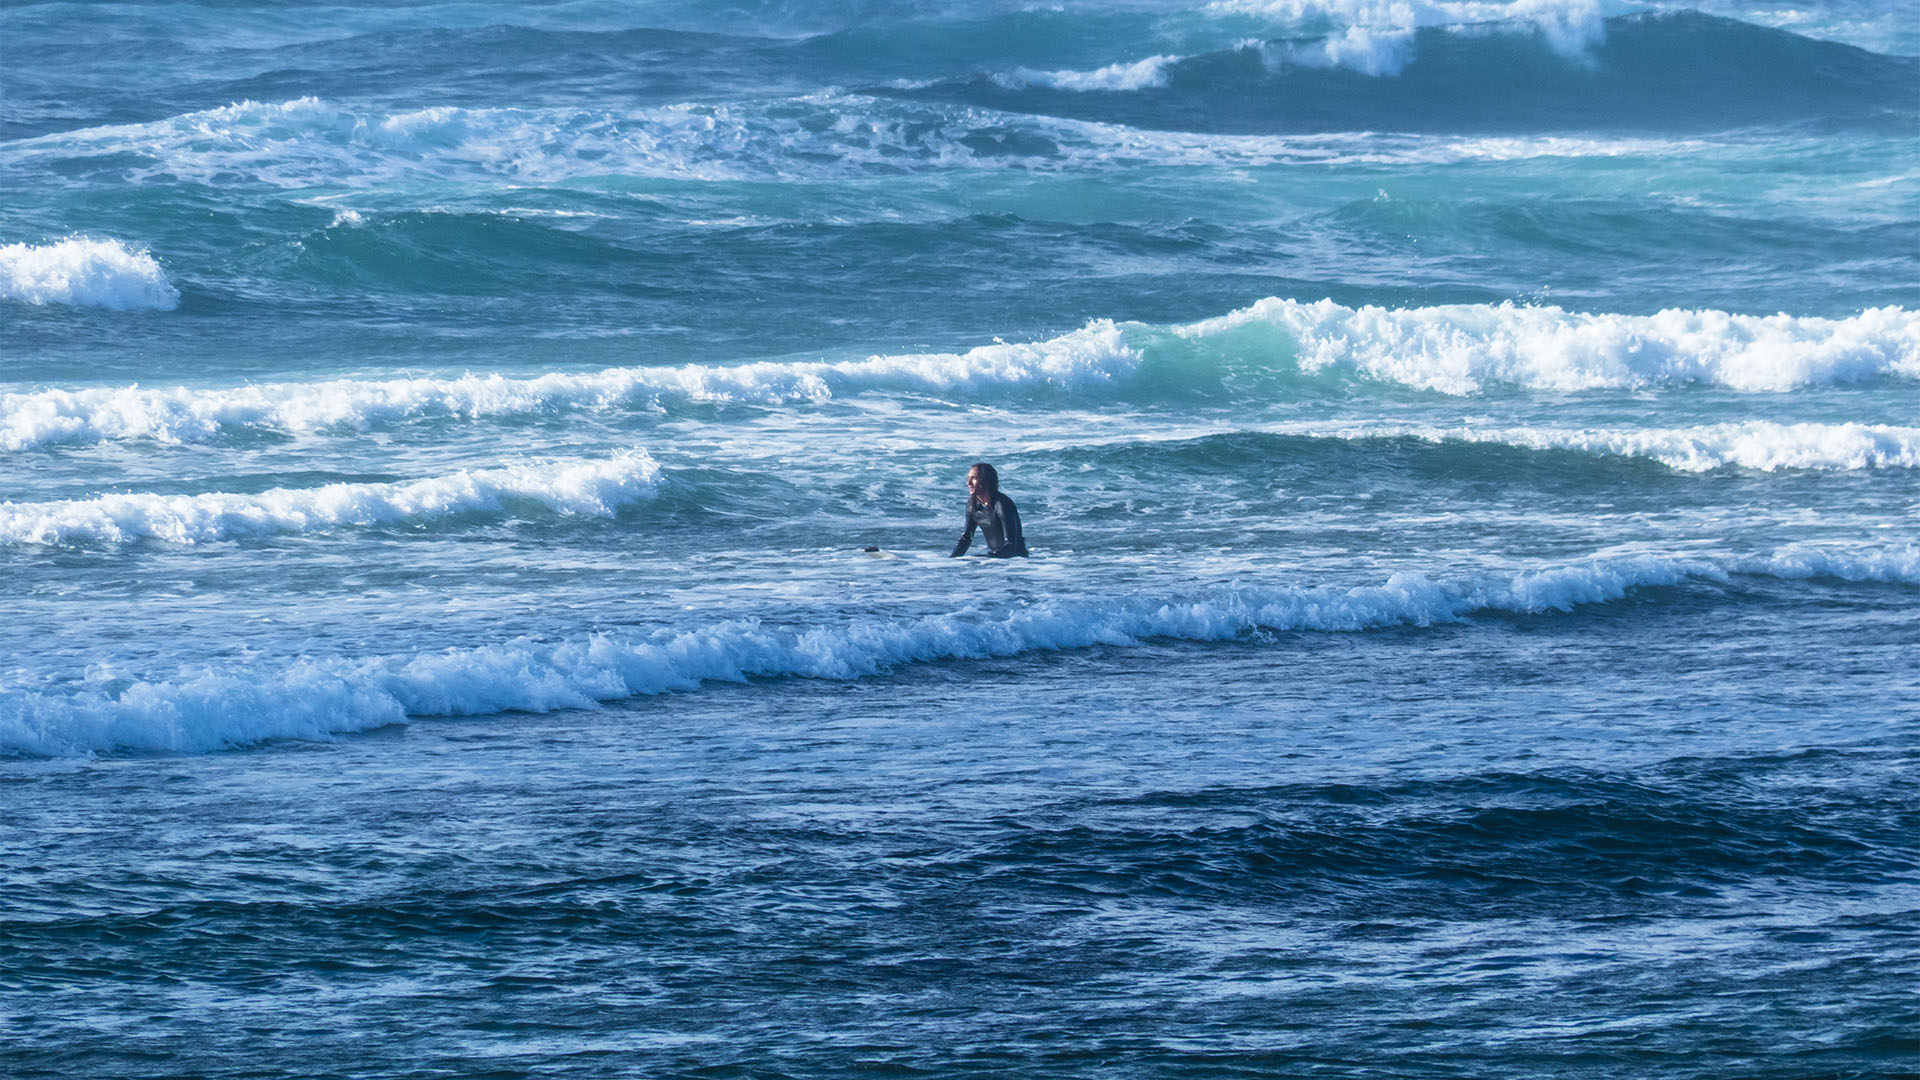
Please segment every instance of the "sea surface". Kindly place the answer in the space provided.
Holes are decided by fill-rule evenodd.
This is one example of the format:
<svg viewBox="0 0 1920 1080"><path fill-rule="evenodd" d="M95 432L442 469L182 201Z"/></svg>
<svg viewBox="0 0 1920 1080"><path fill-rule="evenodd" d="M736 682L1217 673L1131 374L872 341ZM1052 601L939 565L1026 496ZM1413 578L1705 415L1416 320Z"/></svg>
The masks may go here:
<svg viewBox="0 0 1920 1080"><path fill-rule="evenodd" d="M1421 0L755 0L174 3L11 2L0 8L0 1076L27 1078L1896 1077L1920 1072L1920 2ZM992 461L1025 521L1030 560L953 559L970 463Z"/></svg>

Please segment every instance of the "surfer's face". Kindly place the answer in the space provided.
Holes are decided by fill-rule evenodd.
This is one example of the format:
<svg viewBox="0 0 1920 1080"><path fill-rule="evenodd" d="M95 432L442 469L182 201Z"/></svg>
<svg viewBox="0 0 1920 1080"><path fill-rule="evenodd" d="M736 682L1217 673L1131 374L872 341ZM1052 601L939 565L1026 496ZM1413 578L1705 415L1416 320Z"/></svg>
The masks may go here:
<svg viewBox="0 0 1920 1080"><path fill-rule="evenodd" d="M967 485L975 500L984 501L990 493L985 487L981 476L978 470L970 470L967 476Z"/></svg>

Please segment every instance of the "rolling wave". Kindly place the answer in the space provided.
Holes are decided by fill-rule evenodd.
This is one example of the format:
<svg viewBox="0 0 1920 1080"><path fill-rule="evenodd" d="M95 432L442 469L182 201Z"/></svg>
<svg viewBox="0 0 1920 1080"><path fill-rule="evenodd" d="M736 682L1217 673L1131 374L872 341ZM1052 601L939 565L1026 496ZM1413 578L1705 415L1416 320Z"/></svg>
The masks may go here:
<svg viewBox="0 0 1920 1080"><path fill-rule="evenodd" d="M1474 395L1499 386L1559 392L1706 384L1759 393L1885 377L1920 378L1920 314L1897 307L1874 308L1844 320L1780 315L1761 317L1714 311L1666 310L1650 316L1575 313L1556 307L1461 305L1406 309L1350 308L1325 300L1311 304L1271 297L1228 315L1172 329L1171 334L1199 343L1225 362L1248 356L1293 363L1301 373L1345 373L1371 380L1453 395Z"/></svg>
<svg viewBox="0 0 1920 1080"><path fill-rule="evenodd" d="M12 244L0 246L0 299L39 305L67 305L125 311L142 310L172 310L178 306L180 295L156 260L146 251L132 249L119 240L76 237L45 245Z"/></svg>
<svg viewBox="0 0 1920 1080"><path fill-rule="evenodd" d="M1228 132L1354 131L1623 130L1700 131L1825 119L1876 126L1895 116L1914 119L1911 85L1920 71L1920 59L1888 56L1691 11L1601 17L1597 5L1379 4L1334 11L1303 36L1296 17L1311 6L1284 1L1239 5L1246 9L1290 8L1287 36L1249 39L1211 52L1120 61L1097 70L1045 72L992 71L914 81L893 90L906 96L1159 129Z"/></svg>
<svg viewBox="0 0 1920 1080"><path fill-rule="evenodd" d="M1920 379L1920 313L1886 306L1843 319L1671 310L1648 316L1574 313L1559 308L1474 305L1394 309L1270 298L1222 317L1167 328L1097 319L1080 330L1041 342L983 345L961 353L879 355L860 360L609 368L595 373L508 377L497 374L269 384L211 389L126 387L25 391L0 395L0 449L18 451L53 445L140 439L171 443L204 441L248 429L306 432L432 417L498 417L568 410L633 408L667 401L781 404L825 401L837 395L891 389L964 398L1038 390L1107 397L1138 387L1156 399L1185 387L1252 400L1298 397L1302 379L1377 383L1460 396L1499 391L1635 391L1700 384L1765 393L1883 378ZM1904 434L1863 430L1833 437L1894 440L1862 448L1869 463L1902 463ZM1658 433L1614 441L1682 462L1689 459L1681 442ZM1735 449L1724 460L1765 469L1765 452ZM1740 441L1736 431L1704 437ZM1720 452L1702 446L1700 461Z"/></svg>
<svg viewBox="0 0 1920 1080"><path fill-rule="evenodd" d="M771 404L826 400L839 390L887 388L962 394L1038 384L1077 389L1110 383L1138 366L1139 357L1112 322L1096 322L1080 331L1037 344L988 344L961 354L880 355L859 361L767 362L730 366L628 367L587 374L509 378L498 375L274 384L212 390L124 388L42 391L0 395L0 449L19 450L54 444L140 439L174 442L204 441L239 429L311 431L425 417L494 417L568 409L629 407L663 399Z"/></svg>
<svg viewBox="0 0 1920 1080"><path fill-rule="evenodd" d="M607 632L552 643L523 638L468 649L354 660L307 660L269 673L200 673L172 681L134 683L115 693L88 691L66 696L30 691L0 695L0 754L78 757L113 750L203 752L285 738L320 738L403 722L408 718L584 708L615 699L697 689L704 682L786 677L857 680L914 664L1106 646L1128 647L1150 638L1202 642L1238 640L1263 631L1352 632L1463 621L1482 614L1562 612L1617 601L1641 589L1745 575L1796 580L1818 578L1910 584L1920 582L1920 546L1849 551L1791 547L1767 556L1721 559L1642 556L1593 560L1452 584L1435 583L1417 574L1396 574L1380 586L1230 589L1180 597L1042 601L998 614L940 614L900 620L860 619L845 625L779 628L748 620L634 635Z"/></svg>
<svg viewBox="0 0 1920 1080"><path fill-rule="evenodd" d="M0 544L50 545L147 539L190 544L248 535L313 533L347 526L420 525L470 513L499 513L515 502L538 503L554 513L609 516L625 505L654 497L662 482L661 471L649 455L636 449L598 460L575 460L456 472L448 475L402 482L336 483L308 489L278 488L254 494L216 492L196 494L119 493L82 500L17 503L0 501Z"/></svg>
<svg viewBox="0 0 1920 1080"><path fill-rule="evenodd" d="M1843 471L1920 468L1920 427L1842 423L1743 421L1686 427L1645 429L1460 426L1382 422L1336 425L1307 422L1225 432L1176 432L1149 438L1133 436L1097 444L1064 440L1028 449L1063 451L1087 447L1170 447L1176 455L1225 440L1242 442L1233 467L1249 466L1279 453L1299 454L1303 442L1369 443L1414 440L1437 445L1490 446L1535 451L1570 451L1586 455L1648 459L1682 473L1704 473L1731 467L1761 471Z"/></svg>

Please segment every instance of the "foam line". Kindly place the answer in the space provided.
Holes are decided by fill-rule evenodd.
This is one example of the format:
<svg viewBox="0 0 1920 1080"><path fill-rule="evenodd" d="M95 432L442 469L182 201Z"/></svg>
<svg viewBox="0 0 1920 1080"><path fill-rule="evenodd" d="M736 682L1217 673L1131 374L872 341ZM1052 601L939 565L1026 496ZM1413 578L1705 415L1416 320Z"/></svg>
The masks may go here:
<svg viewBox="0 0 1920 1080"><path fill-rule="evenodd" d="M1021 170L1056 172L1154 167L1252 167L1294 163L1423 165L1473 161L1642 154L1660 158L1705 145L1702 141L1548 135L1507 137L1357 133L1238 135L1151 130L1094 121L1006 113L965 106L825 92L775 102L675 105L633 110L435 108L402 112L356 111L311 97L276 103L248 101L140 124L103 126L21 140L0 148L0 160L51 171L94 158L116 175L228 184L236 179L281 188L377 188L406 183L553 184L609 175L701 180L834 179L897 175L900 171ZM1007 85L1052 85L1081 90L1138 89L1163 82L1171 57L1157 56L1090 72L1020 72L1000 78ZM981 133L1028 132L1036 152L978 152ZM1725 147L1774 159L1771 143L1748 136Z"/></svg>
<svg viewBox="0 0 1920 1080"><path fill-rule="evenodd" d="M1413 437L1436 443L1496 444L1539 450L1574 450L1593 454L1650 458L1678 471L1699 473L1732 466L1763 471L1798 470L1841 471L1895 468L1920 468L1920 427L1885 425L1745 421L1684 428L1658 428L1639 430L1385 426L1327 432L1301 431L1351 439Z"/></svg>
<svg viewBox="0 0 1920 1080"><path fill-rule="evenodd" d="M256 494L214 493L171 495L148 493L109 494L90 499L52 502L0 503L0 544L51 545L148 539L187 544L222 540L242 535L310 533L350 526L427 523L466 513L501 511L504 500L537 501L557 513L610 516L622 506L654 497L662 482L658 465L643 451L631 450L603 459L515 465L495 469L463 470L448 475L396 483L336 483L308 489L274 489Z"/></svg>
<svg viewBox="0 0 1920 1080"><path fill-rule="evenodd" d="M254 429L305 432L426 417L494 417L567 409L628 407L660 400L773 404L826 400L839 392L889 388L952 393L1037 384L1071 388L1105 385L1132 372L1141 359L1113 322L1099 320L1082 330L1039 343L985 345L963 353L884 356L845 362L765 362L732 366L626 367L585 374L552 374L524 379L497 375L269 384L229 389L149 389L140 387L52 390L0 395L0 449L21 450L54 444L143 439L177 443L203 441L234 430Z"/></svg>
<svg viewBox="0 0 1920 1080"><path fill-rule="evenodd" d="M146 251L132 249L119 240L75 236L49 245L8 244L0 247L0 299L36 305L59 305L102 308L122 311L175 309L181 297L155 259Z"/></svg>
<svg viewBox="0 0 1920 1080"><path fill-rule="evenodd" d="M322 738L423 717L584 708L627 697L696 689L702 682L771 677L858 679L912 664L1137 643L1153 638L1204 642L1240 639L1261 631L1350 632L1454 622L1485 614L1563 612L1620 599L1639 589L1744 575L1920 583L1920 547L1858 551L1794 548L1763 556L1723 560L1639 556L1600 559L1443 585L1409 572L1370 586L1221 589L1180 597L1042 601L996 613L972 612L792 628L737 621L636 635L601 633L555 642L520 639L472 648L355 660L304 660L278 672L200 672L172 681L139 682L114 693L87 691L68 696L37 692L0 693L0 754L70 757L117 750L201 752L283 738Z"/></svg>

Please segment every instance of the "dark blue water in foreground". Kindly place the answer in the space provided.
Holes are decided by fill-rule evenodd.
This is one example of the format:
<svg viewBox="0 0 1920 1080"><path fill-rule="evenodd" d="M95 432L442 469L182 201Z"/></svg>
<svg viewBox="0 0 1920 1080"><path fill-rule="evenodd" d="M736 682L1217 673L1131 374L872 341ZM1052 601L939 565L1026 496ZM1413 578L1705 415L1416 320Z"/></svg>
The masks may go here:
<svg viewBox="0 0 1920 1080"><path fill-rule="evenodd" d="M1920 9L1847 0L1791 7L1476 3L605 3L11 4L0 10L0 1077L1897 1077L1920 1070L1920 155ZM996 461L1027 524L1032 560L949 559L969 462Z"/></svg>

